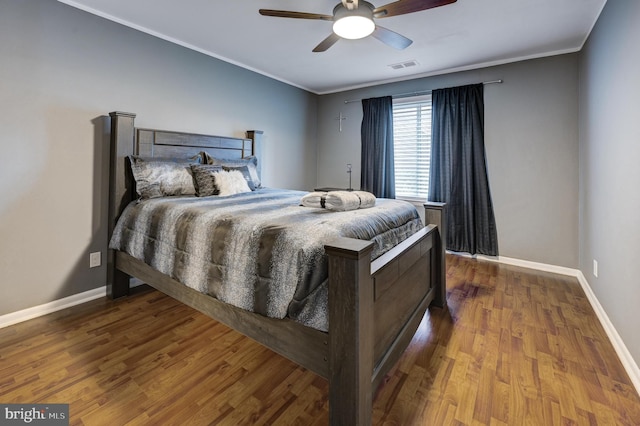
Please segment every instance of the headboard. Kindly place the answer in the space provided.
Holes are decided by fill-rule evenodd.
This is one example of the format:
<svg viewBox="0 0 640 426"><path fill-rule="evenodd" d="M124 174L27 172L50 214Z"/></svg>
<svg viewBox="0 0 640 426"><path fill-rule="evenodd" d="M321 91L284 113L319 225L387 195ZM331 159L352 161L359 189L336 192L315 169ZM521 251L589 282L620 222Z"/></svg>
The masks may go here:
<svg viewBox="0 0 640 426"><path fill-rule="evenodd" d="M204 150L213 157L224 158L240 158L252 155L258 157L257 172L261 174L262 156L261 144L263 131L251 130L246 132L246 138L227 137L151 129L136 128L134 124L136 114L116 111L109 113L111 120L110 153L110 165L108 229L110 239L116 222L123 209L134 199L134 181L128 161L128 155L139 155L149 157L191 157ZM108 285L112 282L112 278L108 276ZM112 261L110 253L108 261Z"/></svg>

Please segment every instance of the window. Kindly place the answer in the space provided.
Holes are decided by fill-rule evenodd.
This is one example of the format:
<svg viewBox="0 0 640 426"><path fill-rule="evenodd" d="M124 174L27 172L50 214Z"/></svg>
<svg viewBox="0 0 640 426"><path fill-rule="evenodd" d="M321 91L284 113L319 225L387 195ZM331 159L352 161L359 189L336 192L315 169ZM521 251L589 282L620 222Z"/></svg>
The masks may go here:
<svg viewBox="0 0 640 426"><path fill-rule="evenodd" d="M410 199L426 200L428 194L431 145L431 94L424 96L394 99L393 104L394 150L395 184L396 197Z"/></svg>

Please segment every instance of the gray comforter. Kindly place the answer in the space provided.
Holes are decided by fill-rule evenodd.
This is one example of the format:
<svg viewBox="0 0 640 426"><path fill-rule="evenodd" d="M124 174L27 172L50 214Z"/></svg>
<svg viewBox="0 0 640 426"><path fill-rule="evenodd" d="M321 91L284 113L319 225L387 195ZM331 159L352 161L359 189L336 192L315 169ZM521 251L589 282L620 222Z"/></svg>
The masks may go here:
<svg viewBox="0 0 640 426"><path fill-rule="evenodd" d="M327 305L327 262L323 245L333 238L341 236L373 241L375 245L373 254L376 258L423 227L416 210L410 203L397 200L378 199L372 208L340 212L299 206L305 192L264 188L254 192L225 197L166 197L133 202L125 210L118 221L109 247L125 252L189 287L241 308L275 318L289 317L311 327L324 331L328 330Z"/></svg>

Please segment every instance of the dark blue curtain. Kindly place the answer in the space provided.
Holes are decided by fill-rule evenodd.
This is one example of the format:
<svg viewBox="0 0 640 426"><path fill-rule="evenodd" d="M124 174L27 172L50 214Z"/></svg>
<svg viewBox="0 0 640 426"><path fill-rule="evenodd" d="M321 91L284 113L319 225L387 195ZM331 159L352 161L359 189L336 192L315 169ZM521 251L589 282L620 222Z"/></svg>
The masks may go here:
<svg viewBox="0 0 640 426"><path fill-rule="evenodd" d="M430 169L429 201L447 202L447 250L473 254L498 255L497 233L487 174L484 141L484 119L483 84L478 84L452 88L433 90L432 95L432 153Z"/></svg>
<svg viewBox="0 0 640 426"><path fill-rule="evenodd" d="M389 96L380 98L362 99L363 117L361 128L361 186L362 190L368 191L381 198L395 198L394 160L393 137L393 115L392 98Z"/></svg>

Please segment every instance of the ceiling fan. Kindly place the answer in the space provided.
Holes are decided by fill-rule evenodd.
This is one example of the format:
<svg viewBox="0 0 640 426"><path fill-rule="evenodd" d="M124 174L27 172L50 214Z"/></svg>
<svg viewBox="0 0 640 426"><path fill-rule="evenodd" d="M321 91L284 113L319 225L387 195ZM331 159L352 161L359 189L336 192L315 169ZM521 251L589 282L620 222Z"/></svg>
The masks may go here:
<svg viewBox="0 0 640 426"><path fill-rule="evenodd" d="M374 19L396 16L425 10L453 3L458 0L400 0L375 8L369 1L359 0L343 0L333 8L333 15L327 15L312 13L265 9L260 9L259 14L266 16L333 21L333 32L312 50L315 52L324 52L341 38L352 39L359 39L370 35L390 46L400 50L410 46L412 40L386 28L376 25Z"/></svg>

